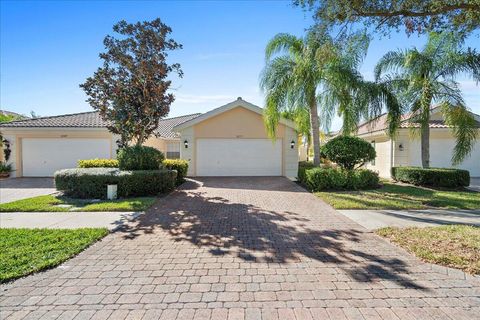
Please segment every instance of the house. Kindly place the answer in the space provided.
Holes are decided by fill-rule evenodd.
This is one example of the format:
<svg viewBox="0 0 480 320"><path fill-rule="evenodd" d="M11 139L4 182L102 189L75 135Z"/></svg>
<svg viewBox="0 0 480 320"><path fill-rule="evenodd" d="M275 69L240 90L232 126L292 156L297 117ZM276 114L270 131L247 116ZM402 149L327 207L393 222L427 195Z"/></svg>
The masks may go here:
<svg viewBox="0 0 480 320"><path fill-rule="evenodd" d="M279 125L277 138L274 142L268 138L264 127L261 108L239 98L235 101L204 114L194 114L161 120L155 134L144 144L163 151L167 158L181 158L190 161L189 176L280 176L295 177L298 163L297 140L294 123L282 119ZM81 113L21 120L0 124L0 130L4 137L10 143L11 155L9 161L13 166L12 176L21 177L29 177L52 176L56 170L75 167L79 159L104 158L115 158L118 137L107 130L107 124L100 116L98 112Z"/></svg>
<svg viewBox="0 0 480 320"><path fill-rule="evenodd" d="M411 128L418 125L409 121L411 116L409 115L402 117L400 128L397 135L392 140L387 133L387 116L384 114L359 126L356 134L357 136L370 142L375 148L377 155L375 160L367 164L366 167L378 172L381 177L387 178L391 177L391 168L395 166L421 166L421 146L419 133L413 136ZM452 133L452 128L446 124L439 108L432 108L429 124L430 126L430 163L431 167L452 167L451 160L455 143L455 139ZM477 140L473 150L469 157L460 164L454 167L470 171L471 177L480 177L480 140ZM480 132L480 116L474 114L479 130Z"/></svg>

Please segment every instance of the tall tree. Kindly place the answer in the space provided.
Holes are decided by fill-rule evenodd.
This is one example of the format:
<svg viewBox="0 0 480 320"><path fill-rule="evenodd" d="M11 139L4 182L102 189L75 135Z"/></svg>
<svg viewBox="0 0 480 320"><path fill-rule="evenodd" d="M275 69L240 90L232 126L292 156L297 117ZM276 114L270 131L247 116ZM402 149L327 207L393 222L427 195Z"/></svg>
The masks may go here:
<svg viewBox="0 0 480 320"><path fill-rule="evenodd" d="M309 116L309 127L313 144L314 157L313 161L317 166L320 162L320 125L328 132L331 119L335 113L342 117L343 121L342 133L349 134L353 132L361 118L370 118L379 114L384 106L392 110L396 109L395 99L385 88L372 82L364 81L357 68L366 54L368 46L368 38L363 34L353 34L344 41L336 42L328 34L317 29L311 29L303 39L286 33L277 34L266 46L266 65L261 75L260 85L266 96L266 104L264 112L264 119L269 135L275 137L278 123L282 111L288 110L293 113L298 127L305 132L305 115ZM322 117L322 122L319 117L319 110Z"/></svg>
<svg viewBox="0 0 480 320"><path fill-rule="evenodd" d="M133 141L139 146L154 132L160 119L168 115L171 104L174 100L174 95L167 92L171 85L171 81L169 77L173 72L182 78L183 73L178 63L168 64L166 60L170 51L183 48L170 37L171 29L158 18L152 21L140 22L133 24L122 21L114 25L113 29L120 37L107 36L104 40L106 52L99 54L104 64L80 86L88 96L87 102L108 122L108 129L112 132L121 136L120 145L125 145Z"/></svg>
<svg viewBox="0 0 480 320"><path fill-rule="evenodd" d="M319 24L327 27L344 26L354 23L361 23L368 27L373 27L378 32L389 34L391 30L398 30L403 29L409 34L416 33L420 34L434 31L455 30L459 32L468 32L480 28L480 0L424 0L420 1L412 0L293 0L294 4L314 12L314 17Z"/></svg>
<svg viewBox="0 0 480 320"><path fill-rule="evenodd" d="M412 114L411 122L419 126L421 139L422 167L430 167L429 143L430 129L429 122L433 104L438 105L448 125L452 126L453 132L456 139L456 144L452 158L452 163L457 164L470 154L478 134L474 118L465 104L459 84L455 80L457 76L461 74L471 76L476 82L480 81L480 55L474 48L463 49L463 38L453 33L431 33L427 43L421 51L415 48L389 52L382 57L375 68L375 77L377 81L388 87L400 97L402 103ZM391 119L399 120L399 114L391 115Z"/></svg>

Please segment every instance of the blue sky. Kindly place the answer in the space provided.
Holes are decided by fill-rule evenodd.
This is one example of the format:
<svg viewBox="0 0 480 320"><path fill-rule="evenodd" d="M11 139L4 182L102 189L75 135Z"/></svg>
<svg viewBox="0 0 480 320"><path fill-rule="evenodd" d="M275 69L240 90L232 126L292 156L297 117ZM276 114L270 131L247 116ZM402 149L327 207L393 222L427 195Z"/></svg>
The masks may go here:
<svg viewBox="0 0 480 320"><path fill-rule="evenodd" d="M111 33L113 24L122 19L132 22L159 17L173 29L173 38L184 45L184 49L171 55L170 62L180 62L185 73L184 78L174 82L176 100L171 109L170 116L207 111L241 96L246 100L262 106L263 97L258 87L259 74L264 65L264 46L276 33L285 32L300 35L312 24L311 15L291 6L291 1L231 1L227 2L215 1L130 2L126 1L86 2L73 1L33 2L7 2L1 1L0 90L0 108L26 114L32 110L41 116L87 111L92 110L85 101L86 97L78 86L101 65L97 54L103 50L102 38ZM421 46L426 39L415 36L408 37L401 33L393 33L390 38L376 39L371 43L368 55L361 69L367 78L371 78L373 67L378 59L386 52L400 47ZM467 103L474 112L480 113L480 88L472 81L460 78ZM467 44L480 50L480 40L478 34L469 38ZM338 129L338 119L334 122L333 129Z"/></svg>

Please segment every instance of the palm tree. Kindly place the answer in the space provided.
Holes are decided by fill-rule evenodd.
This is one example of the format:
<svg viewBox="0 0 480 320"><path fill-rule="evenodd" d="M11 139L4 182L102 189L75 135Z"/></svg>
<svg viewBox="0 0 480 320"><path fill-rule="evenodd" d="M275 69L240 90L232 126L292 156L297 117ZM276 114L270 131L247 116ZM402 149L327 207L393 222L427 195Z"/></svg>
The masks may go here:
<svg viewBox="0 0 480 320"><path fill-rule="evenodd" d="M314 156L313 161L315 165L320 164L320 125L328 132L331 119L336 112L343 120L342 134L349 134L354 131L361 118L370 118L379 114L385 106L394 113L396 99L383 87L372 82L364 81L357 69L366 54L368 47L368 38L363 34L354 34L341 43L335 42L327 33L311 29L303 39L292 35L283 33L277 34L266 46L266 65L261 75L260 85L266 96L266 105L264 111L264 121L270 137L275 138L276 130L282 111L287 111L299 116L295 118L298 127L305 129L305 114L309 117L309 127L313 144ZM320 123L318 105L322 116L322 123Z"/></svg>
<svg viewBox="0 0 480 320"><path fill-rule="evenodd" d="M422 166L426 168L430 167L429 144L430 131L429 124L430 115L433 105L437 105L440 109L446 123L452 127L456 142L452 159L452 164L458 164L471 153L478 131L475 125L475 121L465 104L459 84L455 80L458 75L463 74L468 75L478 82L480 78L480 54L474 49L463 49L463 37L452 33L431 33L425 47L420 51L415 48L404 50L391 51L384 55L375 67L375 77L377 82L391 89L399 98L405 108L405 112L409 111L412 115L411 121L417 124L420 129ZM390 115L391 120L400 121L400 114Z"/></svg>

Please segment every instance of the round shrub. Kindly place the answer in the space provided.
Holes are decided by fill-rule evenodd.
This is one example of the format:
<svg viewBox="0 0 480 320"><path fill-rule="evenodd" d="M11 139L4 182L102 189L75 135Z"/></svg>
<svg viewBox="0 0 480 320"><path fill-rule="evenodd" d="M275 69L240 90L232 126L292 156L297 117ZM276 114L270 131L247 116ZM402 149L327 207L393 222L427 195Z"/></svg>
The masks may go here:
<svg viewBox="0 0 480 320"><path fill-rule="evenodd" d="M344 169L349 170L353 170L355 168L375 159L376 155L374 147L369 143L361 138L349 136L339 136L329 141L322 147L321 152L324 157L337 164Z"/></svg>
<svg viewBox="0 0 480 320"><path fill-rule="evenodd" d="M122 170L157 170L161 167L162 163L165 158L162 152L152 147L143 146L139 146L129 146L121 148L118 153L117 157L119 164L119 168Z"/></svg>

